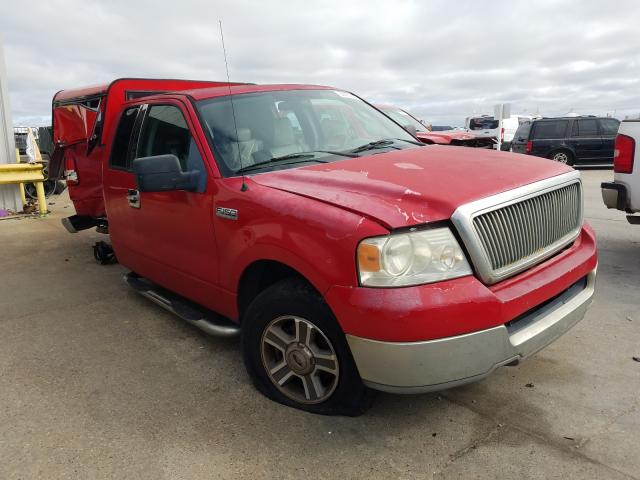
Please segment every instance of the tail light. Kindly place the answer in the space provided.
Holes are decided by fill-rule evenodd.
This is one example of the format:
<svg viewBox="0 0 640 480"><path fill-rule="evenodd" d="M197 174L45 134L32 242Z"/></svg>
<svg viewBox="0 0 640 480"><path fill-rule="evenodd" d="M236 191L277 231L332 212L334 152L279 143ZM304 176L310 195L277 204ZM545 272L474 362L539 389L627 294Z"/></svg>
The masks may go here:
<svg viewBox="0 0 640 480"><path fill-rule="evenodd" d="M504 140L504 134L505 130L503 126L501 129L501 134L500 132L501 137L500 138L502 143Z"/></svg>
<svg viewBox="0 0 640 480"><path fill-rule="evenodd" d="M75 160L72 155L66 154L64 162L64 176L68 186L75 186L79 183L77 174L76 169Z"/></svg>
<svg viewBox="0 0 640 480"><path fill-rule="evenodd" d="M530 139L526 144L526 153L531 153L532 151L533 142Z"/></svg>
<svg viewBox="0 0 640 480"><path fill-rule="evenodd" d="M622 134L618 134L615 139L614 156L614 172L621 173L630 174L633 170L635 150L635 140L631 137Z"/></svg>

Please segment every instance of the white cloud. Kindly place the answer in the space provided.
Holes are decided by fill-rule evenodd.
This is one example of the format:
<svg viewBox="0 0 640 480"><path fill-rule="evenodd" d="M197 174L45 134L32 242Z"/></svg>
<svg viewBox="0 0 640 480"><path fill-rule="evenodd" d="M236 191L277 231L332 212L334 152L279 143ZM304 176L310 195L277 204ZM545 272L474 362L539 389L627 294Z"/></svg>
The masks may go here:
<svg viewBox="0 0 640 480"><path fill-rule="evenodd" d="M534 2L360 1L242 1L226 2L201 0L163 1L129 1L61 0L33 4L26 15L23 2L0 0L0 29L4 36L14 123L48 122L51 98L57 90L108 81L121 76L221 79L226 78L217 21L223 19L231 79L261 83L304 83L327 84L348 89L372 101L397 104L434 123L460 124L469 113L492 112L494 103L511 100L514 113L539 111L546 115L560 115L572 109L581 113L602 114L615 111L617 116L640 112L640 55L636 47L640 42L640 12L635 1L538 1Z"/></svg>

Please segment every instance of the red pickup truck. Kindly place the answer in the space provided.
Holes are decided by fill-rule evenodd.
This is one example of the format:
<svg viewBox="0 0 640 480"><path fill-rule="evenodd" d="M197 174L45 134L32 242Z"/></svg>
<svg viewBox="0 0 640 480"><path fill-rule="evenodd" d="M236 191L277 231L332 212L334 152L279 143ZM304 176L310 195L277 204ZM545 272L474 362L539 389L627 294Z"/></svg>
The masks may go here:
<svg viewBox="0 0 640 480"><path fill-rule="evenodd" d="M209 333L221 335L241 334L245 366L257 389L275 401L320 414L361 414L370 402L369 389L406 393L438 390L482 379L498 367L515 364L557 339L583 317L593 295L597 262L596 243L592 229L583 222L582 189L579 173L564 165L544 159L478 149L461 149L421 144L400 125L352 93L333 88L307 85L261 85L119 80L108 86L59 92L53 102L56 157L65 161L70 192L78 214L63 221L71 232L95 226L109 235L119 262L132 271L125 280L139 292Z"/></svg>

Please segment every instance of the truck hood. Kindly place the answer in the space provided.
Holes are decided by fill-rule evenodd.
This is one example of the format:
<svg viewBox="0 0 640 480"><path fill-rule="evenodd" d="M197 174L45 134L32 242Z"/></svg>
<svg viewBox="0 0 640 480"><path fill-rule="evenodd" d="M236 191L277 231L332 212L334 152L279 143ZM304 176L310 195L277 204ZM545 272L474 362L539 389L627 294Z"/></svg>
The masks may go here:
<svg viewBox="0 0 640 480"><path fill-rule="evenodd" d="M308 166L254 175L251 179L258 184L311 198L355 212L378 222L389 229L405 227L440 220L449 219L458 206L482 198L567 172L572 168L559 163L537 157L489 150L438 146L433 145L336 161L331 163Z"/></svg>

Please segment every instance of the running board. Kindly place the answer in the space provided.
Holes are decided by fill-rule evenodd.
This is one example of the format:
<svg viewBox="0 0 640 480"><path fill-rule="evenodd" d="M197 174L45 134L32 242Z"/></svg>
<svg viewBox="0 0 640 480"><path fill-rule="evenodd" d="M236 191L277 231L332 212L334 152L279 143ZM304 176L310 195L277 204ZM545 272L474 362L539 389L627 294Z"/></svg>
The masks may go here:
<svg viewBox="0 0 640 480"><path fill-rule="evenodd" d="M224 337L230 337L238 335L240 331L239 326L233 322L171 292L132 272L126 274L123 278L126 283L139 293L165 309L169 311L208 334L213 336Z"/></svg>

